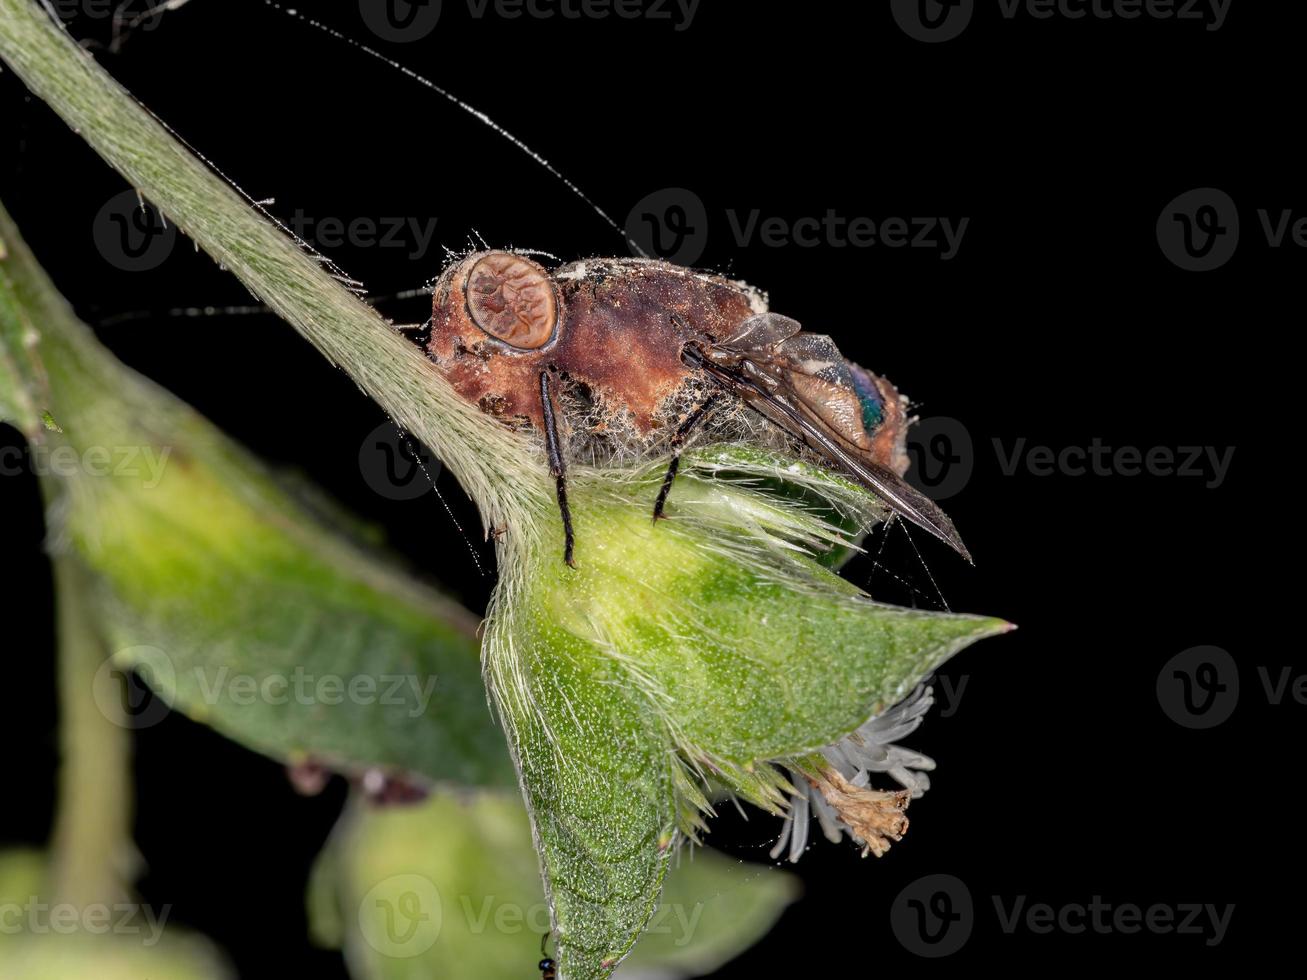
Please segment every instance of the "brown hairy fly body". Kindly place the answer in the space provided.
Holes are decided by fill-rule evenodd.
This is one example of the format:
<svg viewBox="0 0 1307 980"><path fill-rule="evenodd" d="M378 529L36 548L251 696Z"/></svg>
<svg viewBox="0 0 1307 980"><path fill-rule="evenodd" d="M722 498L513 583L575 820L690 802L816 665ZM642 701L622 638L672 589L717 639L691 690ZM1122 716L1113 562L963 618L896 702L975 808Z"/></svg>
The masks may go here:
<svg viewBox="0 0 1307 980"><path fill-rule="evenodd" d="M714 440L741 439L764 445L785 441L863 485L892 509L971 559L951 521L935 504L904 481L907 416L903 399L891 383L846 360L829 337L803 331L797 321L769 311L765 295L747 284L656 260L609 258L578 261L550 271L524 255L504 251L474 252L448 267L435 285L433 316L426 352L460 395L507 424L541 433L564 524L564 559L573 565L574 535L567 499L567 463L579 456L593 462L628 454L669 456L667 475L653 505L654 519L661 517L686 443L706 429Z"/></svg>

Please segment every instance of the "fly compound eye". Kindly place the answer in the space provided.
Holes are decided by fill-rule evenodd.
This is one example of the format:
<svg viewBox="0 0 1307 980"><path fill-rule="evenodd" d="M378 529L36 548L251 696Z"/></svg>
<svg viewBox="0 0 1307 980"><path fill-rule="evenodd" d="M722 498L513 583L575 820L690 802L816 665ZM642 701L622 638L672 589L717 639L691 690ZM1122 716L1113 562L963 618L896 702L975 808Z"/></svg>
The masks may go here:
<svg viewBox="0 0 1307 980"><path fill-rule="evenodd" d="M547 274L535 263L511 253L493 252L476 261L469 274L466 289L467 308L474 323L489 335L515 348L529 350L541 349L553 339L558 319L556 295Z"/></svg>

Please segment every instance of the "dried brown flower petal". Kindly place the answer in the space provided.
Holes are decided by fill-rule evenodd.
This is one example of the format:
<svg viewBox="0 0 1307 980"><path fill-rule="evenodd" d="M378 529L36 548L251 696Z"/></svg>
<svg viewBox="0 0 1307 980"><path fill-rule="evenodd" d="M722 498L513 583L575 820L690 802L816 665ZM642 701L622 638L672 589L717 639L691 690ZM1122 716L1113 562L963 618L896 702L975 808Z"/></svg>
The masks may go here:
<svg viewBox="0 0 1307 980"><path fill-rule="evenodd" d="M809 780L848 828L855 840L864 846L863 854L870 852L880 857L889 849L891 842L901 840L910 823L904 813L912 797L908 790L882 791L856 785L831 767L827 767L815 778L810 776Z"/></svg>

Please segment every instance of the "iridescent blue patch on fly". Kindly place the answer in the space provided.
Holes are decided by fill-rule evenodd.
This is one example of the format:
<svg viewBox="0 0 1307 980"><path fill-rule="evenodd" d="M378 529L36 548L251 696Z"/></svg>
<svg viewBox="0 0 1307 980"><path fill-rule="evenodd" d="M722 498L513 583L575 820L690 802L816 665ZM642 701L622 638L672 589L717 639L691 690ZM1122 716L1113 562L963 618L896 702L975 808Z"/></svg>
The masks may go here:
<svg viewBox="0 0 1307 980"><path fill-rule="evenodd" d="M870 436L884 422L885 408L883 399L877 386L867 371L850 361L848 365L854 388L861 406L863 427Z"/></svg>

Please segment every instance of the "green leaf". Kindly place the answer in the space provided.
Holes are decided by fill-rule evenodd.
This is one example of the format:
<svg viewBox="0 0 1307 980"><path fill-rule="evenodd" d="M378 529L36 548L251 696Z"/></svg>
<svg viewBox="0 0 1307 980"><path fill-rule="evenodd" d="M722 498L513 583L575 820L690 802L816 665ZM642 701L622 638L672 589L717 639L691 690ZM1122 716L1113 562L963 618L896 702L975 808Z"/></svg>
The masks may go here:
<svg viewBox="0 0 1307 980"><path fill-rule="evenodd" d="M342 948L356 980L411 980L439 975L444 980L518 980L533 973L550 920L527 818L516 794L439 792L420 806L373 809L356 800L347 811L314 870L309 896L312 929L321 943ZM742 864L707 850L684 854L668 873L668 885L645 943L617 977L648 972L666 979L711 971L756 941L798 892L792 876L770 867Z"/></svg>
<svg viewBox="0 0 1307 980"><path fill-rule="evenodd" d="M843 533L834 517L860 510L865 521L879 517L879 504L838 477L747 449L720 448L690 456L673 492L667 520L654 524L649 517L662 472L657 464L626 471L581 472L571 481L578 568L565 566L556 549L563 533L555 518L540 535L541 546L523 556L526 573L507 582L487 627L486 666L517 757L553 901L565 977L601 977L631 948L655 902L673 831L698 834L710 776L770 810L783 806L788 785L770 762L794 761L838 740L904 697L925 675L968 644L1010 628L996 619L900 609L875 603L817 560ZM759 473L821 493L822 507L807 507L804 493L769 494L755 484Z"/></svg>
<svg viewBox="0 0 1307 980"><path fill-rule="evenodd" d="M0 361L17 381L13 400L41 405L57 427L30 418L25 429L41 472L53 548L76 557L93 575L92 592L117 668L136 668L170 705L253 749L292 763L308 758L351 772L375 766L467 783L511 785L513 776L501 737L490 720L480 668L476 618L342 532L339 520L328 525L247 454L186 405L118 362L69 311L0 211L0 238L7 244L0 265ZM118 679L106 672L96 693L105 712L120 718Z"/></svg>
<svg viewBox="0 0 1307 980"><path fill-rule="evenodd" d="M621 482L600 479L578 491L578 526L601 529L577 571L544 557L535 589L537 617L549 620L578 649L604 653L641 686L680 746L735 765L802 754L831 743L903 698L921 679L968 644L1011 628L998 619L900 608L873 602L859 589L813 560L826 527L825 516L806 509L801 501L777 497L716 476L723 449L717 449L710 469L690 458L670 500L669 519L653 525L647 514L660 477L657 469ZM781 473L787 462L777 458L773 468Z"/></svg>
<svg viewBox="0 0 1307 980"><path fill-rule="evenodd" d="M678 764L657 718L638 692L627 687L628 675L614 659L593 656L548 617L535 616L518 631L527 679L523 712L505 716L531 814L558 931L562 976L572 979L605 976L630 951L653 912L667 868L675 852Z"/></svg>

